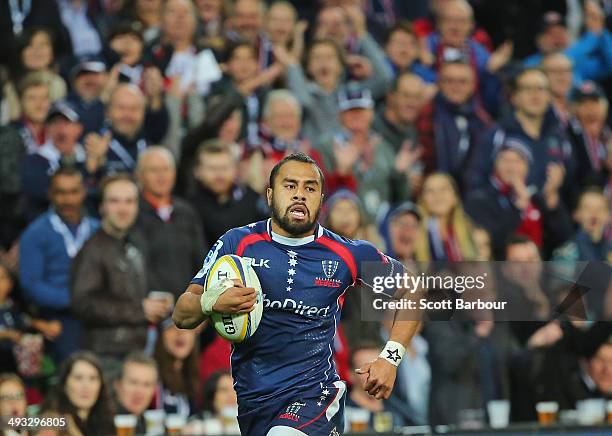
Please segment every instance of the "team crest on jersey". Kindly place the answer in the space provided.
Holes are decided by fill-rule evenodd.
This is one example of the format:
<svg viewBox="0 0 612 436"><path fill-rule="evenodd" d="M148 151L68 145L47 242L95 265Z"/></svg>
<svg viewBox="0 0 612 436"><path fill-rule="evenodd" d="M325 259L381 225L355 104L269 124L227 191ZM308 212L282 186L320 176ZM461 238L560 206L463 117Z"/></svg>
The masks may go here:
<svg viewBox="0 0 612 436"><path fill-rule="evenodd" d="M338 261L326 260L322 260L321 262L323 271L327 279L331 279L334 275L337 270L339 263Z"/></svg>
<svg viewBox="0 0 612 436"><path fill-rule="evenodd" d="M322 270L325 277L315 277L315 285L318 286L334 288L339 288L341 284L341 281L333 278L337 270L339 265L339 261L329 260L321 260Z"/></svg>
<svg viewBox="0 0 612 436"><path fill-rule="evenodd" d="M300 416L299 415L299 410L307 404L299 402L295 402L288 406L286 410L283 414L279 415L279 419L287 419L295 422L299 421Z"/></svg>

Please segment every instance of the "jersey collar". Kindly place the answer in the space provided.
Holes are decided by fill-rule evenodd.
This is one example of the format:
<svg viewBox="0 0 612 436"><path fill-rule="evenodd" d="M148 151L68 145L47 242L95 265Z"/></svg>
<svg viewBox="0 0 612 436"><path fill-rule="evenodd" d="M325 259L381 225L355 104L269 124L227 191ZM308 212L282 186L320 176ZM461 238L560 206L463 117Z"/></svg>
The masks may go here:
<svg viewBox="0 0 612 436"><path fill-rule="evenodd" d="M307 244L322 236L323 234L323 227L317 223L315 234L306 237L300 238L292 238L283 236L276 233L272 231L271 226L271 218L269 218L266 223L267 231L270 236L272 240L283 245L292 246L299 246Z"/></svg>

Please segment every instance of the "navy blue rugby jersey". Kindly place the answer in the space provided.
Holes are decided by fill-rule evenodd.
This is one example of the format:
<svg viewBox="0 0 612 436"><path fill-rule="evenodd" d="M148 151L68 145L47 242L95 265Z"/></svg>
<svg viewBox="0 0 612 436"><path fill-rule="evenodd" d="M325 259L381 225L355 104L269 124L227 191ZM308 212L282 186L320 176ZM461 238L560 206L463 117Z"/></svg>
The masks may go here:
<svg viewBox="0 0 612 436"><path fill-rule="evenodd" d="M241 404L255 404L332 385L339 378L333 359L333 343L345 292L362 277L362 262L383 262L385 274L394 275L403 271L401 263L383 254L369 242L344 238L318 225L314 235L303 238L287 238L272 232L270 219L229 230L216 242L207 255L202 268L190 282L204 286L207 273L217 259L226 254L234 254L248 259L255 270L262 286L264 307L261 321L255 334L243 342L233 344L231 362L236 391Z"/></svg>

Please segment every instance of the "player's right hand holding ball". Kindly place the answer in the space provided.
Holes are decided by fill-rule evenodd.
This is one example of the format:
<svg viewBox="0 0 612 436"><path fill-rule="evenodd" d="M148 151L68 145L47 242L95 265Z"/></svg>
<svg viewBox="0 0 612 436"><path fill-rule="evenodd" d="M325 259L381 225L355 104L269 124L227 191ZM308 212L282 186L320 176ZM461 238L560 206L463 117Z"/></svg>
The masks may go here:
<svg viewBox="0 0 612 436"><path fill-rule="evenodd" d="M254 288L250 287L245 287L239 280L235 279L233 281L233 287L228 288L220 294L212 306L212 311L220 313L247 313L253 311L256 300L256 292Z"/></svg>

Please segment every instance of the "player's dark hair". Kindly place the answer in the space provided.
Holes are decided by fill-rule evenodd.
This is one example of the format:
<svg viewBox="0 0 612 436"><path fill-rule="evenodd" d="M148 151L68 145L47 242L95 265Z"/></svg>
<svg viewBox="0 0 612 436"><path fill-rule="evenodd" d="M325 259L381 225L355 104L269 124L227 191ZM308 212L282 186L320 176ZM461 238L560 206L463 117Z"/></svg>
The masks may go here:
<svg viewBox="0 0 612 436"><path fill-rule="evenodd" d="M325 185L325 178L323 172L314 159L302 152L298 152L289 155L285 157L274 166L270 174L269 185L272 189L274 187L274 183L277 175L283 165L291 161L311 164L315 166L319 174L321 183L321 188L323 192Z"/></svg>

